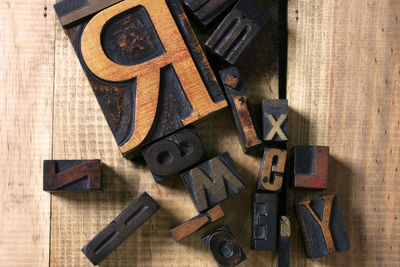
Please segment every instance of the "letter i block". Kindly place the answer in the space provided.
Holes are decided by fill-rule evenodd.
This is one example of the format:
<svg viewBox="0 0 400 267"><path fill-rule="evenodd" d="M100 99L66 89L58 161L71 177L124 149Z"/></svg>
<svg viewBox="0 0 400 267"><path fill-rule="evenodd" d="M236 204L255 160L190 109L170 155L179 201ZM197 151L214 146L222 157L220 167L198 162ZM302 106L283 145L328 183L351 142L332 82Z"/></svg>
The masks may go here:
<svg viewBox="0 0 400 267"><path fill-rule="evenodd" d="M320 198L317 198L310 201L301 202L297 204L297 211L304 238L308 256L312 258L316 258L332 254L336 252L344 251L350 248L349 242L342 218L338 201L336 195L331 195Z"/></svg>
<svg viewBox="0 0 400 267"><path fill-rule="evenodd" d="M245 185L236 168L236 167L229 154L226 152L208 161L201 164L195 168L181 175L182 180L189 192L195 206L200 213L215 206L221 202L233 196L246 189Z"/></svg>
<svg viewBox="0 0 400 267"><path fill-rule="evenodd" d="M329 147L325 146L318 146L296 145L293 149L293 188L300 188L320 190L327 189L328 175Z"/></svg>
<svg viewBox="0 0 400 267"><path fill-rule="evenodd" d="M288 100L263 100L262 106L263 114L263 140L269 143L280 143L288 141Z"/></svg>
<svg viewBox="0 0 400 267"><path fill-rule="evenodd" d="M129 156L138 149L204 118L226 107L227 103L202 49L178 0L127 0L123 1L111 0L63 0L54 6L61 23L69 37L122 153Z"/></svg>

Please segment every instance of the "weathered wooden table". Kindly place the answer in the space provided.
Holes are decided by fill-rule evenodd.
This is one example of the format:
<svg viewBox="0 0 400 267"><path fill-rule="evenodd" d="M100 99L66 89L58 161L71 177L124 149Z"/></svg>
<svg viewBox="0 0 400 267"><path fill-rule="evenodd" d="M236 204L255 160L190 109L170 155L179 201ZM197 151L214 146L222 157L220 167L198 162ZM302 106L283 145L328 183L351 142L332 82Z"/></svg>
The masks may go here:
<svg viewBox="0 0 400 267"><path fill-rule="evenodd" d="M0 0L0 189L1 210L0 231L0 266L90 266L89 262L79 249L143 191L147 191L163 208L103 262L101 266L215 266L214 262L199 238L214 225L180 243L174 243L167 229L195 216L196 211L181 181L173 180L166 186L157 185L146 168L132 163L122 157L71 47L55 17L52 6L55 0ZM330 145L331 152L328 192L337 192L351 245L350 251L316 260L307 259L297 220L293 221L292 266L394 266L400 263L399 183L400 153L400 1L344 0L290 0L288 7L289 40L288 59L287 92L290 108L290 143ZM241 243L249 259L241 266L258 266L275 264L275 252L250 252L250 222L251 192L254 187L261 161L261 154L246 156L241 152L229 111L225 111L199 125L199 131L211 156L226 151L230 152L250 189L223 204L228 216L224 219ZM51 195L42 191L42 160L51 158L60 159L101 158L106 165L103 193L76 193ZM250 60L239 65L252 102L278 97L277 82L265 66L255 69ZM319 192L288 191L288 207L293 218L293 203L323 194Z"/></svg>

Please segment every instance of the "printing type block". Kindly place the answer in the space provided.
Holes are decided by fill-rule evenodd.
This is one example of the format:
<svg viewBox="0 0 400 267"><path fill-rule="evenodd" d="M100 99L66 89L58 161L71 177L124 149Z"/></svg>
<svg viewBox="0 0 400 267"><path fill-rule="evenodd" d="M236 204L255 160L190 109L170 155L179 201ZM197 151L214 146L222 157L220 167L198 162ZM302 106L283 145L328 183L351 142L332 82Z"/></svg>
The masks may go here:
<svg viewBox="0 0 400 267"><path fill-rule="evenodd" d="M128 157L135 155L139 149L227 107L227 103L202 49L178 0L129 0L121 1L105 0L65 0L55 5L56 12L73 46L122 153Z"/></svg>
<svg viewBox="0 0 400 267"><path fill-rule="evenodd" d="M263 100L262 106L263 114L263 140L267 142L273 143L288 142L288 100Z"/></svg>

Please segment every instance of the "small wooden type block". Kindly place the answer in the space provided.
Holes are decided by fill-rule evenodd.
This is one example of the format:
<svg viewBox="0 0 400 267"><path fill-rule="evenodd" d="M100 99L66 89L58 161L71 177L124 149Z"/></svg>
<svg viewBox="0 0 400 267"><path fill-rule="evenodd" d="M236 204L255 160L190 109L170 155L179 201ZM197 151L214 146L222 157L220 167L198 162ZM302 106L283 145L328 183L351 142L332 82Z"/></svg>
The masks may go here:
<svg viewBox="0 0 400 267"><path fill-rule="evenodd" d="M204 159L206 153L200 138L195 128L188 128L154 143L142 150L142 154L156 182L162 181L202 162Z"/></svg>
<svg viewBox="0 0 400 267"><path fill-rule="evenodd" d="M296 145L293 149L293 156L294 160L293 165L293 188L300 188L313 189L320 190L327 189L328 177L329 148L330 147L324 146L316 146Z"/></svg>
<svg viewBox="0 0 400 267"><path fill-rule="evenodd" d="M263 100L262 106L263 114L263 140L269 142L288 142L288 101L281 99L279 100Z"/></svg>
<svg viewBox="0 0 400 267"><path fill-rule="evenodd" d="M247 96L246 90L242 84L239 71L236 67L233 67L220 71L221 80L222 80L227 97L233 113L234 120L241 144L244 151L246 152L252 149L256 149L261 147L263 143L261 139L259 138L260 134L249 108L250 106Z"/></svg>
<svg viewBox="0 0 400 267"><path fill-rule="evenodd" d="M181 175L182 180L189 192L195 206L200 213L215 206L221 202L233 196L246 189L246 187L236 167L229 154L226 152L218 156Z"/></svg>
<svg viewBox="0 0 400 267"><path fill-rule="evenodd" d="M205 44L208 49L214 54L229 64L234 64L247 47L253 42L269 17L268 12L257 0L239 0L232 10L220 24Z"/></svg>
<svg viewBox="0 0 400 267"><path fill-rule="evenodd" d="M117 217L82 248L82 251L91 262L92 264L96 265L102 261L106 257L134 232L154 214L159 208L158 204L146 193L143 193L140 197L133 202Z"/></svg>
<svg viewBox="0 0 400 267"><path fill-rule="evenodd" d="M82 191L101 190L101 160L45 160L43 164L43 190L46 191L56 192L61 191Z"/></svg>
<svg viewBox="0 0 400 267"><path fill-rule="evenodd" d="M203 237L203 241L218 264L220 266L235 266L246 260L246 256L238 243L233 236L229 228L225 225L220 227L213 233Z"/></svg>
<svg viewBox="0 0 400 267"><path fill-rule="evenodd" d="M179 241L193 234L203 228L217 221L225 216L224 212L220 205L218 205L213 208L207 211L180 225L170 229L170 231L175 240L175 241Z"/></svg>
<svg viewBox="0 0 400 267"><path fill-rule="evenodd" d="M258 189L262 191L267 190L265 191L280 192L284 184L284 177L287 155L287 150L283 150L275 148L265 148L264 153L259 182Z"/></svg>
<svg viewBox="0 0 400 267"><path fill-rule="evenodd" d="M204 28L206 28L214 21L225 11L233 5L237 0L184 0L183 2L186 7L200 25Z"/></svg>
<svg viewBox="0 0 400 267"><path fill-rule="evenodd" d="M178 0L127 0L123 1L109 0L105 1L93 0L65 0L56 4L55 8L87 76L104 114L122 153L129 157L143 147L152 143L208 116L226 107L227 103L202 49Z"/></svg>
<svg viewBox="0 0 400 267"><path fill-rule="evenodd" d="M278 257L277 266L280 267L289 267L290 265L290 243L291 229L290 218L285 216L281 216L280 219L280 225L278 243Z"/></svg>
<svg viewBox="0 0 400 267"><path fill-rule="evenodd" d="M253 196L253 217L251 246L252 250L276 250L277 246L277 237L278 205L278 195L274 193L254 193Z"/></svg>
<svg viewBox="0 0 400 267"><path fill-rule="evenodd" d="M342 218L338 201L336 195L330 195L303 202L297 204L297 211L305 242L307 253L309 257L316 258L332 254L338 252L348 250L350 247L348 239Z"/></svg>

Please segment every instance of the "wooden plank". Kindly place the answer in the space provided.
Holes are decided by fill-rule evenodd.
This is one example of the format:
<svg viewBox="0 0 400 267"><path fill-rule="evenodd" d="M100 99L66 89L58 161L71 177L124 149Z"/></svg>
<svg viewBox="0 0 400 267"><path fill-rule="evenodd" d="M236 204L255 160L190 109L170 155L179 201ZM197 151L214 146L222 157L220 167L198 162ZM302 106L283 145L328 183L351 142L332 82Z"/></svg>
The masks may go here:
<svg viewBox="0 0 400 267"><path fill-rule="evenodd" d="M343 218L350 243L350 250L317 260L307 259L298 223L293 223L291 261L292 266L396 266L400 261L400 255L396 248L400 247L400 229L398 210L399 200L397 195L400 190L398 164L400 160L400 37L396 33L400 32L400 2L395 0L388 1L338 0L317 1L291 0L289 4L288 96L290 108L290 144L330 145L330 152L328 192L323 194L337 193L341 205ZM289 191L288 196L289 204L322 196L320 192ZM293 219L294 213L293 206L288 204Z"/></svg>
<svg viewBox="0 0 400 267"><path fill-rule="evenodd" d="M43 160L51 157L52 124L54 60L54 15L48 5L53 1L35 0L30 1L17 0L13 1L0 1L0 25L1 29L0 40L0 123L0 200L1 204L0 213L0 250L1 266L48 266L49 256L50 195L42 190L42 168Z"/></svg>
<svg viewBox="0 0 400 267"><path fill-rule="evenodd" d="M55 53L56 59L54 109L54 159L100 158L105 165L103 175L103 192L78 193L74 194L70 193L54 195L52 201L51 240L51 266L92 266L80 250L96 233L114 219L116 215L143 191L147 191L162 208L151 219L122 244L101 263L105 266L160 266L166 263L175 266L187 265L188 261L193 266L214 266L215 262L201 241L201 237L213 231L217 225L212 224L177 244L171 236L170 228L198 215L189 195L179 178L166 181L163 185L156 184L148 168L131 162L123 158L73 50L60 24L56 22L56 40ZM242 152L230 111L226 110L196 126L208 154L215 155L228 151L239 169L239 173L243 173L246 185L250 188L255 188L259 173L262 151L248 155ZM266 64L264 56L272 51L272 43L254 44L251 58L243 56L238 65L243 83L247 89L249 100L261 106L261 99L277 98L279 94L275 64ZM222 203L224 210L229 211L229 215L223 219L245 251L247 259L241 266L259 266L268 262L275 262L276 255L272 252L255 253L249 250L251 229L251 202L252 190L246 190L235 197ZM243 223L237 224L237 218L243 217L243 211L248 211L248 217L243 218ZM270 34L262 32L259 38L270 40ZM267 0L259 1L267 7Z"/></svg>

